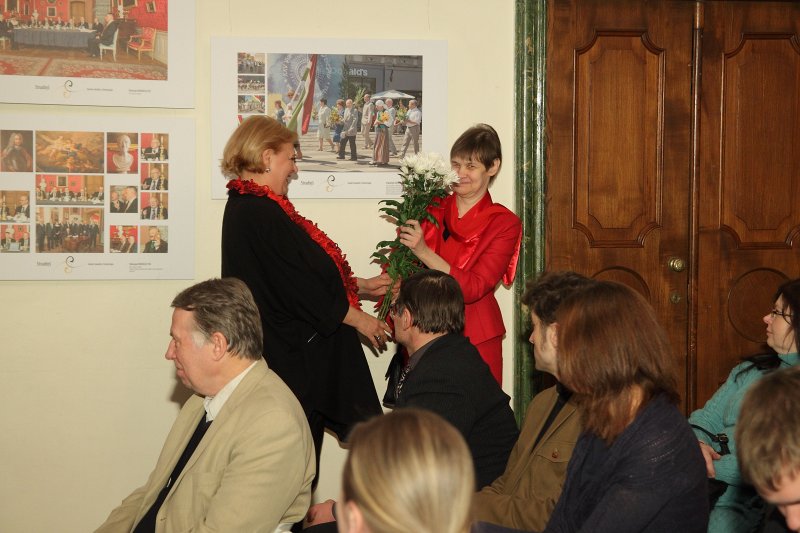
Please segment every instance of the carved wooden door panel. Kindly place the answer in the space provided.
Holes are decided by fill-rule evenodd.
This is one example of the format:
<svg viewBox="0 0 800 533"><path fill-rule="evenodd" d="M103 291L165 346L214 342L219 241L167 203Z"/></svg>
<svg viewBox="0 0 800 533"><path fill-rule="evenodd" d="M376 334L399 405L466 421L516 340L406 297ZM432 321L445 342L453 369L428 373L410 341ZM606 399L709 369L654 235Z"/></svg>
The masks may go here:
<svg viewBox="0 0 800 533"><path fill-rule="evenodd" d="M796 3L716 2L706 3L702 58L698 208L699 222L697 276L697 400L701 405L718 387L741 356L760 352L765 339L765 325L760 318L771 308L773 291L784 279L800 277L800 40L800 6Z"/></svg>
<svg viewBox="0 0 800 533"><path fill-rule="evenodd" d="M556 0L548 5L547 85L546 226L546 269L551 270L572 269L598 279L618 281L635 288L650 301L666 328L681 366L681 394L686 393L689 230L692 30L693 3L671 2Z"/></svg>
<svg viewBox="0 0 800 533"><path fill-rule="evenodd" d="M718 387L741 356L758 352L766 336L761 318L770 307L772 293L783 279L800 277L800 4L787 2L733 2L554 0L548 3L546 201L546 269L571 269L597 278L624 282L649 299L667 330L681 366L681 390L687 410L702 404Z"/></svg>

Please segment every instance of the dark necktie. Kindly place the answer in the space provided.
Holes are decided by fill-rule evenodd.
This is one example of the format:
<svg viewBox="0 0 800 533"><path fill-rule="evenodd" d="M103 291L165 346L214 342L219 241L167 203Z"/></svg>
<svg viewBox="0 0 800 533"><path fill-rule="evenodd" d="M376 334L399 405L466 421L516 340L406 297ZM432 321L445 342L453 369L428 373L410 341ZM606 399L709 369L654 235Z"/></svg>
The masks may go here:
<svg viewBox="0 0 800 533"><path fill-rule="evenodd" d="M173 484L180 475L187 462L194 452L212 422L206 422L205 412L203 412L198 424L185 449L176 464L166 484L161 490L153 504L135 528L133 533L153 533L155 529L157 515Z"/></svg>

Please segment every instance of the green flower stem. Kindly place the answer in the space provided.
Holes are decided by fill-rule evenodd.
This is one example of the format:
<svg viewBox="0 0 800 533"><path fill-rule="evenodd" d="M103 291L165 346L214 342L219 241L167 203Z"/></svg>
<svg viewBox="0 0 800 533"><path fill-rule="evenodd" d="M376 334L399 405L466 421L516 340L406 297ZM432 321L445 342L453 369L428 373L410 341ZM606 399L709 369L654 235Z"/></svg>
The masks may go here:
<svg viewBox="0 0 800 533"><path fill-rule="evenodd" d="M384 321L388 314L392 301L392 291L399 276L395 275L394 276L390 276L391 282L384 297L377 316L378 320Z"/></svg>

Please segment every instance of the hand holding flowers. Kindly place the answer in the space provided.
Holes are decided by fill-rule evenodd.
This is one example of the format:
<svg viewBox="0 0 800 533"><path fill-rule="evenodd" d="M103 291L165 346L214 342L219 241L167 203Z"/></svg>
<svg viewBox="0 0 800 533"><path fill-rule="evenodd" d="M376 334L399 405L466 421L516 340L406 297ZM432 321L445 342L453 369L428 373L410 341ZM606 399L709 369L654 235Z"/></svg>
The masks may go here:
<svg viewBox="0 0 800 533"><path fill-rule="evenodd" d="M381 200L386 206L379 209L393 219L398 229L396 238L391 241L382 241L378 243L376 252L371 255L378 259L385 268L392 281L386 295L394 293L398 279L410 276L424 266L419 256L429 249L425 243L420 222L426 220L435 225L438 224L427 208L437 206L440 199L448 193L451 185L458 181L458 177L438 154L421 153L414 155L409 155L401 161L400 175L403 192L400 200ZM381 321L386 317L392 297L384 296L379 308L378 317Z"/></svg>

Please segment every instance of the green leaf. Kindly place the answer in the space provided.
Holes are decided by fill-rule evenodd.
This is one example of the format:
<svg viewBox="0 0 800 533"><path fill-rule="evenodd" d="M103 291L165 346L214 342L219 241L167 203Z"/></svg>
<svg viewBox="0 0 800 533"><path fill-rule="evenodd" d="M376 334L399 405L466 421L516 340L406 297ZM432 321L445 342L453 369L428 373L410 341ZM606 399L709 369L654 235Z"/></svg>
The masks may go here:
<svg viewBox="0 0 800 533"><path fill-rule="evenodd" d="M396 209L392 208L382 208L378 211L381 211L393 218L398 219L400 218L401 214L401 212Z"/></svg>
<svg viewBox="0 0 800 533"><path fill-rule="evenodd" d="M439 224L435 217L430 213L426 211L424 219L431 223L436 227L439 227Z"/></svg>
<svg viewBox="0 0 800 533"><path fill-rule="evenodd" d="M377 252L375 252L369 256L375 258L382 264L387 264L389 263L389 259L386 254L381 253Z"/></svg>

